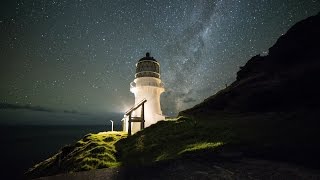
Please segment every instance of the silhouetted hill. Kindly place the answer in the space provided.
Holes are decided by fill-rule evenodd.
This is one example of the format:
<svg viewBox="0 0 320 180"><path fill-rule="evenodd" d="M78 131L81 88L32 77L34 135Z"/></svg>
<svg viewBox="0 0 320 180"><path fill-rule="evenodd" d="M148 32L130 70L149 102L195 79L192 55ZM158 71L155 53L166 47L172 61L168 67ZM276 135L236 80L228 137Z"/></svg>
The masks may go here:
<svg viewBox="0 0 320 180"><path fill-rule="evenodd" d="M248 156L299 163L308 166L318 167L320 146L318 139L320 135L318 128L320 124L319 120L320 100L320 86L319 82L320 72L320 60L319 56L320 48L320 12L317 15L310 17L295 24L287 33L280 37L274 45L270 48L268 56L262 56L258 55L251 58L240 70L237 74L237 79L228 87L220 91L192 108L186 110L179 113L181 115L204 121L214 124L218 122L227 124L230 128L234 136L227 145L224 146L222 151L238 151L242 152Z"/></svg>
<svg viewBox="0 0 320 180"><path fill-rule="evenodd" d="M299 109L305 109L309 110L320 107L320 86L319 82L320 72L320 60L319 56L320 48L320 13L297 23L278 39L276 43L270 48L268 56L262 56L258 55L251 58L240 70L237 74L237 80L225 89L208 98L203 102L190 109L184 111L179 114L196 116L197 114L212 113L216 111L235 112L268 112L291 111L295 111Z"/></svg>

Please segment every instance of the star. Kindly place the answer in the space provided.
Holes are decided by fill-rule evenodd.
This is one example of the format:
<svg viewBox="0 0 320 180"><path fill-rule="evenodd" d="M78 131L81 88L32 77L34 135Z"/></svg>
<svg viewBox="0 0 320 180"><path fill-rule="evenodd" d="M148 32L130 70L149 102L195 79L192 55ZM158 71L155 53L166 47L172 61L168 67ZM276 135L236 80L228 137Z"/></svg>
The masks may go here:
<svg viewBox="0 0 320 180"><path fill-rule="evenodd" d="M97 0L89 1L76 0L64 1L1 1L0 12L0 44L2 64L0 68L1 87L0 92L0 100L10 103L16 103L72 109L76 103L79 111L104 112L119 111L120 107L133 105L134 96L129 90L129 84L135 79L135 63L149 51L160 63L161 77L167 91L161 97L161 103L164 115L176 115L179 111L192 107L220 90L235 80L237 71L253 56L258 54L267 55L270 46L295 23L307 17L318 13L320 6L320 1L303 1L295 0L281 1L275 0L263 1L245 0L247 1L233 0L175 1L171 0L133 1L101 1Z"/></svg>

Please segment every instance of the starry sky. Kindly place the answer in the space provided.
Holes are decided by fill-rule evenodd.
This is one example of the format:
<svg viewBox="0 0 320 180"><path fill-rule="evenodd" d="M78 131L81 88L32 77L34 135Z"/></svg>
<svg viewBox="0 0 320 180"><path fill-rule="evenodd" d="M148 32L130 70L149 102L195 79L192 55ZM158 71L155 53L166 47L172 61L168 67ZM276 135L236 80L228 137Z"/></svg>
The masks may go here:
<svg viewBox="0 0 320 180"><path fill-rule="evenodd" d="M165 115L175 115L180 111L191 107L217 92L235 80L237 71L253 56L259 54L264 55L268 54L268 48L295 23L305 18L318 13L320 9L320 1L316 0L201 0L197 1L189 0L180 1L169 0L16 0L0 0L0 103L6 103L46 107L50 108L74 110L85 112L123 112L134 104L134 96L129 90L129 83L134 80L135 66L136 62L148 52L161 64L161 78L165 84L166 92L161 95L162 110Z"/></svg>

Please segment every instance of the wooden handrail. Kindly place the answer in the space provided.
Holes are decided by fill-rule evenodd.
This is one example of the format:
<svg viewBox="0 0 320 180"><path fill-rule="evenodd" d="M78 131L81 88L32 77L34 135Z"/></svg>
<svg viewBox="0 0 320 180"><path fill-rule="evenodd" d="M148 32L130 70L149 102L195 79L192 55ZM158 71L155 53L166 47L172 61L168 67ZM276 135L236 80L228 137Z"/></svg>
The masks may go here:
<svg viewBox="0 0 320 180"><path fill-rule="evenodd" d="M125 116L129 116L128 123L128 134L130 137L131 133L131 126L132 128L131 123L134 122L140 122L141 124L140 123L140 128L141 130L144 129L145 125L145 121L144 117L145 119L144 112L144 103L148 101L145 99L143 99L143 100L136 105L135 105L131 108L125 113ZM132 111L133 111L139 108L141 106L142 106L141 111L141 117L132 117Z"/></svg>
<svg viewBox="0 0 320 180"><path fill-rule="evenodd" d="M144 99L141 101L136 105L131 108L127 111L126 111L125 115L129 115L130 113L138 108L144 103L148 100Z"/></svg>

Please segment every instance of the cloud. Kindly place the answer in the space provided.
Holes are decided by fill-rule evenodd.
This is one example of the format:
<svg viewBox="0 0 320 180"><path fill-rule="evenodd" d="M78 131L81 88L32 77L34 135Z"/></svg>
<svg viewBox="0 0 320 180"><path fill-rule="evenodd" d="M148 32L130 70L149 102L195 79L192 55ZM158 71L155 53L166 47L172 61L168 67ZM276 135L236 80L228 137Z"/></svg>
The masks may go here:
<svg viewBox="0 0 320 180"><path fill-rule="evenodd" d="M22 109L33 111L51 112L59 112L75 114L80 112L73 110L65 110L61 111L48 108L39 106L24 105L18 104L1 103L0 104L0 109L11 109L15 110Z"/></svg>
<svg viewBox="0 0 320 180"><path fill-rule="evenodd" d="M1 103L0 104L0 109L24 109L36 111L54 112L54 110L38 106L23 105L17 104Z"/></svg>
<svg viewBox="0 0 320 180"><path fill-rule="evenodd" d="M177 113L181 111L189 108L198 100L197 97L194 92L196 92L192 89L184 89L174 88L170 88L163 94L161 98L162 102L164 101L166 105L164 106L162 106L162 110L166 113L165 115L173 116Z"/></svg>
<svg viewBox="0 0 320 180"><path fill-rule="evenodd" d="M191 97L187 97L184 99L183 100L184 103L189 103L196 102L196 99Z"/></svg>

